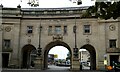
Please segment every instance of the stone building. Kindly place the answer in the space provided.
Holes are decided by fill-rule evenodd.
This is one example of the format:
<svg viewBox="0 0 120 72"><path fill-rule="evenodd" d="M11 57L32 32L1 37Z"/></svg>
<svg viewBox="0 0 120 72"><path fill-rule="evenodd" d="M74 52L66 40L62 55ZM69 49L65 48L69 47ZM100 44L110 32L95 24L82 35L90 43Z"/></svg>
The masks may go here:
<svg viewBox="0 0 120 72"><path fill-rule="evenodd" d="M90 58L90 56L89 52L85 50L81 50L80 52L80 56L78 57L80 57L80 61L83 62L88 62Z"/></svg>
<svg viewBox="0 0 120 72"><path fill-rule="evenodd" d="M71 69L79 69L80 67L79 58L74 58L73 48L75 48L75 42L78 49L83 49L83 48L89 51L90 55L90 59L91 67L92 70L97 69L103 69L104 67L104 62L103 62L105 58L106 57L108 61L108 65L112 65L112 61L119 61L120 49L120 32L120 24L119 19L114 20L112 19L106 20L95 18L83 18L81 17L84 12L88 7L84 7L54 8L20 8L19 6L16 8L8 8L2 7L0 10L2 19L2 23L0 25L0 47L2 50L2 64L3 68L13 66L17 68L29 68L31 64L31 60L35 60L36 58L36 51L39 46L42 48L41 61L41 68L45 68L45 70L48 66L47 63L48 57L48 53L51 48L55 46L63 46L67 48L70 52L71 56ZM74 31L73 27L74 28L76 25L76 33ZM75 34L76 34L76 41L75 38Z"/></svg>

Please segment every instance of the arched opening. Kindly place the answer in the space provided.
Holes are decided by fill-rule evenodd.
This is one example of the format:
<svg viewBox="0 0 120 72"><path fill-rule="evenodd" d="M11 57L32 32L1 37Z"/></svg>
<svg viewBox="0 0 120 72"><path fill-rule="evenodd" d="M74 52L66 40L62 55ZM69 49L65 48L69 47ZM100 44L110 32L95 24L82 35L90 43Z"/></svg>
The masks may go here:
<svg viewBox="0 0 120 72"><path fill-rule="evenodd" d="M22 68L29 68L34 66L34 62L33 64L36 54L36 49L33 45L27 44L29 45L25 45L22 49Z"/></svg>
<svg viewBox="0 0 120 72"><path fill-rule="evenodd" d="M96 53L95 48L91 45L88 44L83 46L79 49L85 49L87 54L86 55L88 55L88 61L86 62L90 68L90 70L96 70ZM80 56L81 58L81 53ZM87 52L88 52L89 53L87 53ZM81 61L80 60L80 62L81 62ZM82 65L82 67L83 67L83 66Z"/></svg>
<svg viewBox="0 0 120 72"><path fill-rule="evenodd" d="M44 68L47 69L48 67L48 56L49 52L53 47L58 46L62 46L68 49L68 50L70 54L70 69L71 67L72 62L71 64L72 53L70 48L66 43L59 41L54 41L56 42L52 42L48 44L45 48L44 53ZM59 50L59 49L58 48L58 50ZM63 48L63 50L64 50L64 49Z"/></svg>
<svg viewBox="0 0 120 72"><path fill-rule="evenodd" d="M48 54L48 68L51 70L66 70L70 69L70 56L69 58L70 54L69 51L66 47L62 46L56 46L52 48L51 48Z"/></svg>
<svg viewBox="0 0 120 72"><path fill-rule="evenodd" d="M3 68L7 68L8 66L9 57L9 53L2 53L2 66Z"/></svg>

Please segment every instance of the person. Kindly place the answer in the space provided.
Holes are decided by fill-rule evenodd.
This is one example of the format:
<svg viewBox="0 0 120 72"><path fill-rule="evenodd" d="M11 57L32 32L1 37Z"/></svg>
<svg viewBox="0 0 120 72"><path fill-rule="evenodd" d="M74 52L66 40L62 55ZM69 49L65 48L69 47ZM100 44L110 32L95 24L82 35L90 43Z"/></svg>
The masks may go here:
<svg viewBox="0 0 120 72"><path fill-rule="evenodd" d="M105 69L108 69L106 68L107 66L107 59L104 60Z"/></svg>

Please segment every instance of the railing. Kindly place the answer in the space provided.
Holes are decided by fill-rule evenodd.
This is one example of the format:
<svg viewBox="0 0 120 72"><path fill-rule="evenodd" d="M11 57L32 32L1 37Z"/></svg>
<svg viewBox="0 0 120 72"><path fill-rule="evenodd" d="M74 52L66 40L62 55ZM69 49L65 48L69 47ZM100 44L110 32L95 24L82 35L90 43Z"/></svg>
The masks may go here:
<svg viewBox="0 0 120 72"><path fill-rule="evenodd" d="M107 48L107 53L119 53L120 52L120 48Z"/></svg>
<svg viewBox="0 0 120 72"><path fill-rule="evenodd" d="M20 14L20 9L16 8L3 8L2 10L2 14L5 15L16 15Z"/></svg>
<svg viewBox="0 0 120 72"><path fill-rule="evenodd" d="M40 8L35 8L37 9L28 8L24 9L20 8L22 9L18 8L2 8L2 12L3 16L8 15L20 15L18 14L25 15L68 15L79 14L83 12L81 11L88 9L86 8L82 8L78 7L80 8L57 8L53 9L55 8L51 9L53 8L49 9L50 8L46 9L42 8L44 9Z"/></svg>
<svg viewBox="0 0 120 72"><path fill-rule="evenodd" d="M56 11L57 12L53 11L54 12L50 11L52 12L46 11L41 11L43 12L39 11L34 12L36 11L28 11L30 12L26 11L23 11L22 14L25 15L67 15L80 14L82 12L80 11L75 11L71 12L67 11L58 11L60 12Z"/></svg>
<svg viewBox="0 0 120 72"><path fill-rule="evenodd" d="M11 48L4 48L3 47L2 52L12 52L14 50Z"/></svg>

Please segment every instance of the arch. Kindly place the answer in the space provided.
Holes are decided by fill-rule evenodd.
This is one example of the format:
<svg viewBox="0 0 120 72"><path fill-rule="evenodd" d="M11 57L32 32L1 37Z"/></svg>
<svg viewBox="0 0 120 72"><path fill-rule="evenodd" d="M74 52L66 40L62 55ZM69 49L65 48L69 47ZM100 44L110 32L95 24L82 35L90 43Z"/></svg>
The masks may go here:
<svg viewBox="0 0 120 72"><path fill-rule="evenodd" d="M85 44L87 45L83 45L80 49L86 49L90 54L90 65L91 63L90 69L92 70L96 70L96 52L95 48L91 45L89 44Z"/></svg>
<svg viewBox="0 0 120 72"><path fill-rule="evenodd" d="M47 69L48 67L48 63L47 65L48 61L48 53L50 50L52 48L56 46L62 46L66 47L69 51L71 55L70 59L72 59L72 53L71 49L68 44L64 43L66 42L58 41L53 41L55 42L50 42L50 43L46 45L44 52L44 68ZM72 60L70 61L72 62ZM72 64L73 63L71 63L71 64Z"/></svg>
<svg viewBox="0 0 120 72"><path fill-rule="evenodd" d="M33 46L34 45L28 44L26 45L22 48L22 66L20 67L25 68L29 68L31 63L30 60L30 54L37 49Z"/></svg>

